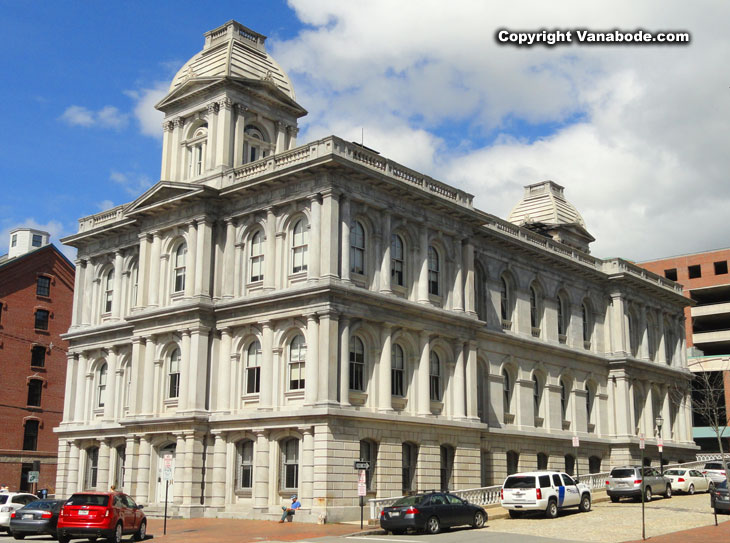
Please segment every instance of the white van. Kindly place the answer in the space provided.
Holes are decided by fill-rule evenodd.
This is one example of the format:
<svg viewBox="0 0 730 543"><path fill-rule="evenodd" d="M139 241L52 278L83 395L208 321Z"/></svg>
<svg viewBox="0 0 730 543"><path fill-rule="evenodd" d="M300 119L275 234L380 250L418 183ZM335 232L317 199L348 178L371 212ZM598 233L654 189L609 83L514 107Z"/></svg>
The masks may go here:
<svg viewBox="0 0 730 543"><path fill-rule="evenodd" d="M539 471L514 474L507 477L502 486L501 493L501 505L509 511L510 518L519 518L524 511L544 511L547 518L556 518L559 510L570 507L578 507L580 511L585 512L590 510L592 497L590 488L583 483L579 483L570 476L564 473L549 471Z"/></svg>

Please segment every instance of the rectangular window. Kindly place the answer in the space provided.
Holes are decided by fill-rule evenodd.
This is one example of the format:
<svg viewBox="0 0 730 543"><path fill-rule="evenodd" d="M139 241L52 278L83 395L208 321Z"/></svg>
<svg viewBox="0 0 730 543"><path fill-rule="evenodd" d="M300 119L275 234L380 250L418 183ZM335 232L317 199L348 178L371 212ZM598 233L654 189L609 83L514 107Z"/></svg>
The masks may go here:
<svg viewBox="0 0 730 543"><path fill-rule="evenodd" d="M25 423L23 443L23 450L33 451L37 450L37 443L39 424L39 420L26 420Z"/></svg>
<svg viewBox="0 0 730 543"><path fill-rule="evenodd" d="M693 265L688 267L689 278L692 279L701 277L701 266L699 265Z"/></svg>
<svg viewBox="0 0 730 543"><path fill-rule="evenodd" d="M668 269L664 270L664 276L668 279L675 281L677 280L677 269L675 268L671 268L673 269Z"/></svg>
<svg viewBox="0 0 730 543"><path fill-rule="evenodd" d="M43 382L38 379L31 379L28 384L28 391L27 404L28 406L39 407L41 406L41 402L42 390Z"/></svg>
<svg viewBox="0 0 730 543"><path fill-rule="evenodd" d="M16 247L17 245L17 234L13 234L11 238L11 247Z"/></svg>
<svg viewBox="0 0 730 543"><path fill-rule="evenodd" d="M37 234L33 234L32 239L32 246L35 247L40 247L42 243L42 236Z"/></svg>
<svg viewBox="0 0 730 543"><path fill-rule="evenodd" d="M714 262L714 267L715 275L721 275L728 274L728 266L727 261L717 261L719 262Z"/></svg>
<svg viewBox="0 0 730 543"><path fill-rule="evenodd" d="M49 311L40 309L35 311L35 329L40 330L48 330Z"/></svg>
<svg viewBox="0 0 730 543"><path fill-rule="evenodd" d="M43 276L39 276L37 279L37 286L36 293L38 296L42 296L46 297L50 296L50 287L51 281L49 277Z"/></svg>
<svg viewBox="0 0 730 543"><path fill-rule="evenodd" d="M44 367L45 363L46 347L41 345L37 345L32 347L31 361L31 366L36 367Z"/></svg>

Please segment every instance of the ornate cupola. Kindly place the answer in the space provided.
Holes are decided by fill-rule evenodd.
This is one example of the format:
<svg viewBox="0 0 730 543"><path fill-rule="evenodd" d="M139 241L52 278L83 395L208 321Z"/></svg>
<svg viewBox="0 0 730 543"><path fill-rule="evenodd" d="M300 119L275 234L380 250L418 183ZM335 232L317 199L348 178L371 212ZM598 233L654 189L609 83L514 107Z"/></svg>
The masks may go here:
<svg viewBox="0 0 730 543"><path fill-rule="evenodd" d="M589 253L589 244L596 240L587 230L584 220L576 208L564 198L564 187L552 181L548 180L526 186L523 198L512 210L507 219L514 224L527 228L578 250Z"/></svg>
<svg viewBox="0 0 730 543"><path fill-rule="evenodd" d="M155 107L165 113L161 177L165 181L200 183L221 186L225 178L224 172L250 162L258 161L296 146L297 120L308 113L296 101L292 83L287 75L265 49L266 37L232 20L206 33L203 49L182 66L173 79L167 95Z"/></svg>

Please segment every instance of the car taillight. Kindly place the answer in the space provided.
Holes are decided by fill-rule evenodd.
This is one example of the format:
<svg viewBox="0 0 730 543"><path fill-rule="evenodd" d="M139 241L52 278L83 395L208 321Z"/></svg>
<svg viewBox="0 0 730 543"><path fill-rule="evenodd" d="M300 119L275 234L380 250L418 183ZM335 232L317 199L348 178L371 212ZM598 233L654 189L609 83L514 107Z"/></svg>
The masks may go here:
<svg viewBox="0 0 730 543"><path fill-rule="evenodd" d="M413 507L409 507L405 512L406 515L411 514L418 514L419 512L419 510Z"/></svg>
<svg viewBox="0 0 730 543"><path fill-rule="evenodd" d="M541 499L542 499L541 489L539 488L537 488L536 491L536 499L540 500Z"/></svg>
<svg viewBox="0 0 730 543"><path fill-rule="evenodd" d="M610 485L610 481L606 480L605 483L606 485Z"/></svg>
<svg viewBox="0 0 730 543"><path fill-rule="evenodd" d="M677 482L683 483L684 481L685 483L685 479L681 477L680 476L677 480Z"/></svg>
<svg viewBox="0 0 730 543"><path fill-rule="evenodd" d="M701 472L706 475L708 472L706 471Z"/></svg>
<svg viewBox="0 0 730 543"><path fill-rule="evenodd" d="M381 517L385 515L385 511L383 510L382 509L380 515Z"/></svg>
<svg viewBox="0 0 730 543"><path fill-rule="evenodd" d="M45 519L52 518L53 515L52 514L50 511L44 511L41 516Z"/></svg>
<svg viewBox="0 0 730 543"><path fill-rule="evenodd" d="M504 496L503 489L502 487L500 490L500 499L503 500L504 500Z"/></svg>
<svg viewBox="0 0 730 543"><path fill-rule="evenodd" d="M10 516L10 518L16 518L16 513L13 511Z"/></svg>
<svg viewBox="0 0 730 543"><path fill-rule="evenodd" d="M634 479L634 484L640 484L642 483L642 479L636 479L635 481Z"/></svg>

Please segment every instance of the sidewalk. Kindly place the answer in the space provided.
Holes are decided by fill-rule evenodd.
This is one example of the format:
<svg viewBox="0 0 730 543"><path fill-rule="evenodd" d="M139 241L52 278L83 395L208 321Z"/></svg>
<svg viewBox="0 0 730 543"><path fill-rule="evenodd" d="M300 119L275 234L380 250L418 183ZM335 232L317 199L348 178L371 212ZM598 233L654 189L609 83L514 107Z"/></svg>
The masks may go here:
<svg viewBox="0 0 730 543"><path fill-rule="evenodd" d="M275 521L201 518L191 519L167 519L167 535L163 537L163 519L148 519L147 533L154 536L154 542L167 543L188 543L192 540L208 543L241 543L267 541L296 541L304 539L351 534L359 531L359 525L337 524L326 524L322 525L291 522L280 524Z"/></svg>
<svg viewBox="0 0 730 543"><path fill-rule="evenodd" d="M713 525L705 526L688 530L675 532L659 536L648 538L645 541L653 543L697 543L720 542L726 542L730 541L730 518L726 515L718 515L718 526ZM644 543L641 539L627 543Z"/></svg>

